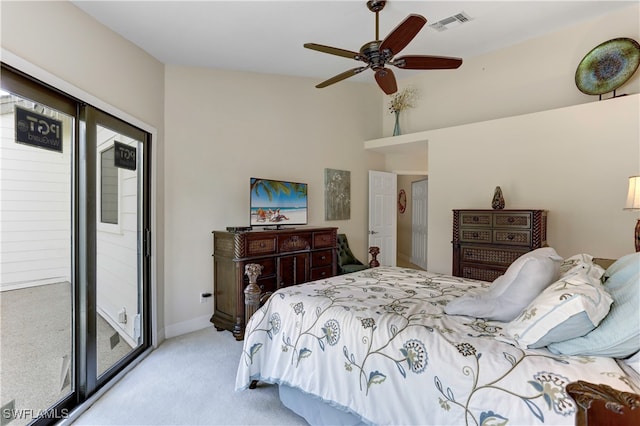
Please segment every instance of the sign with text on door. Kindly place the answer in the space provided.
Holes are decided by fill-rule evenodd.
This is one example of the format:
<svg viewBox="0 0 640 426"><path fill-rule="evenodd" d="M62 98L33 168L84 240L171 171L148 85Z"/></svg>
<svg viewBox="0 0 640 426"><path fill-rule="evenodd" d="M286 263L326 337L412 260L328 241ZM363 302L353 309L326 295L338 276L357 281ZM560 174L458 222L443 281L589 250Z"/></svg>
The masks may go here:
<svg viewBox="0 0 640 426"><path fill-rule="evenodd" d="M62 138L62 122L34 111L15 106L15 120L16 142L37 147L55 151L62 153L63 149Z"/></svg>
<svg viewBox="0 0 640 426"><path fill-rule="evenodd" d="M136 169L136 148L117 141L114 144L115 153L114 151L114 166L117 167L135 171Z"/></svg>

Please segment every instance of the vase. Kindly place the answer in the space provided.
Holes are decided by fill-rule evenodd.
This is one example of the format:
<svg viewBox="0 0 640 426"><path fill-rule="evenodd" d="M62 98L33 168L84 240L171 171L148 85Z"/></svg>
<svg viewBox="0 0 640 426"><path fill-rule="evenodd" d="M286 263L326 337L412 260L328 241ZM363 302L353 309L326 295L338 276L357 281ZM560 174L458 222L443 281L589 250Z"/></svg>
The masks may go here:
<svg viewBox="0 0 640 426"><path fill-rule="evenodd" d="M393 136L397 136L400 135L400 126L399 121L400 111L394 111L395 117L395 123L393 132Z"/></svg>
<svg viewBox="0 0 640 426"><path fill-rule="evenodd" d="M497 186L495 189L493 198L492 203L492 208L495 209L504 209L505 205L505 202L500 186Z"/></svg>

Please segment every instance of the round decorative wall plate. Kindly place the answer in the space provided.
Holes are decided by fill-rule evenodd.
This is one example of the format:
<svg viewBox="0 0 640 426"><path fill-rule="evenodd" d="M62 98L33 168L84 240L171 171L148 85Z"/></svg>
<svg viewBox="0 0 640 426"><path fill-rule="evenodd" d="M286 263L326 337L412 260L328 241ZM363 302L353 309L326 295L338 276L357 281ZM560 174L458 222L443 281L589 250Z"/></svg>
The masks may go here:
<svg viewBox="0 0 640 426"><path fill-rule="evenodd" d="M590 51L582 60L578 66L575 76L576 85L581 92L591 95L600 95L615 90L629 80L640 64L640 44L635 40L628 38L617 38L602 43Z"/></svg>
<svg viewBox="0 0 640 426"><path fill-rule="evenodd" d="M398 199L398 207L400 214L404 213L406 209L407 199L406 193L404 189L399 190Z"/></svg>

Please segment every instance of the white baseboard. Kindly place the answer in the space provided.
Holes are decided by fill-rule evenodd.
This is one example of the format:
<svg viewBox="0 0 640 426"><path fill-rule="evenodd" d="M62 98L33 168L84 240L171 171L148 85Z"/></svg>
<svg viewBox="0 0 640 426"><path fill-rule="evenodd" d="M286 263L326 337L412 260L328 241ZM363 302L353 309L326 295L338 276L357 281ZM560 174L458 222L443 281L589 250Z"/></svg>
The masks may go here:
<svg viewBox="0 0 640 426"><path fill-rule="evenodd" d="M211 315L205 315L193 319L174 324L169 325L164 328L164 337L167 339L199 330L213 325L210 322Z"/></svg>

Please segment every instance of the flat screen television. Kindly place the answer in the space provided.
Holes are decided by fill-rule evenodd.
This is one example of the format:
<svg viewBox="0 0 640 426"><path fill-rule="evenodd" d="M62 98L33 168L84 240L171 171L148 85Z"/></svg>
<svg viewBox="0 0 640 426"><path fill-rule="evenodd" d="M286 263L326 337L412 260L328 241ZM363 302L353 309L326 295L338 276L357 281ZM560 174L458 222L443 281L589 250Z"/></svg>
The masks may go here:
<svg viewBox="0 0 640 426"><path fill-rule="evenodd" d="M279 180L255 178L253 176L250 180L250 225L281 228L288 225L307 225L308 196L306 183L302 183Z"/></svg>

